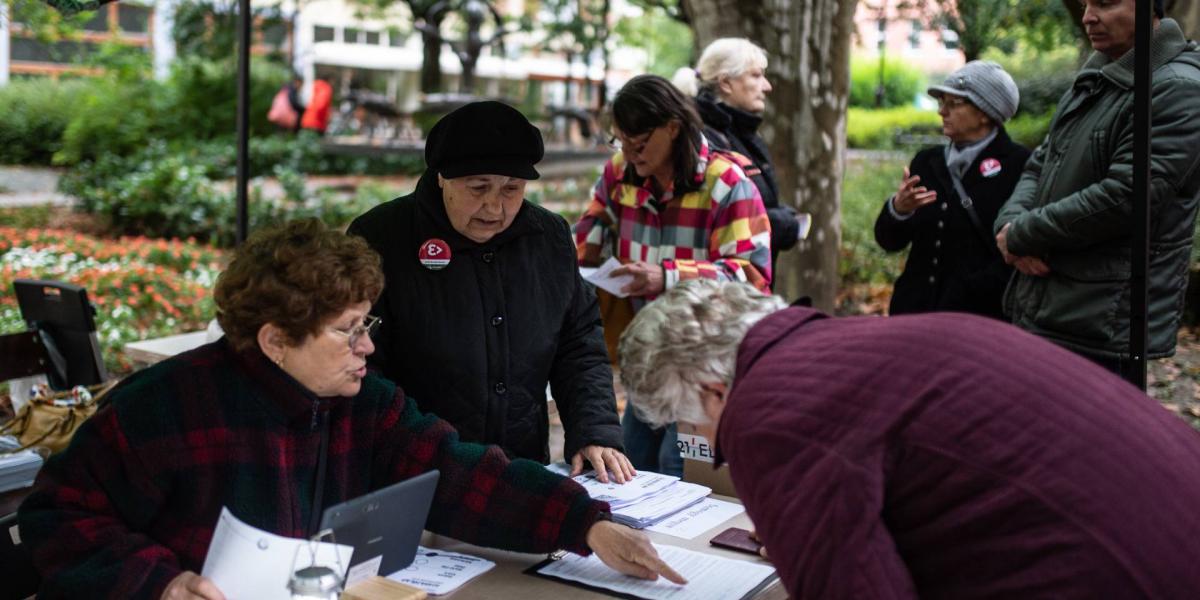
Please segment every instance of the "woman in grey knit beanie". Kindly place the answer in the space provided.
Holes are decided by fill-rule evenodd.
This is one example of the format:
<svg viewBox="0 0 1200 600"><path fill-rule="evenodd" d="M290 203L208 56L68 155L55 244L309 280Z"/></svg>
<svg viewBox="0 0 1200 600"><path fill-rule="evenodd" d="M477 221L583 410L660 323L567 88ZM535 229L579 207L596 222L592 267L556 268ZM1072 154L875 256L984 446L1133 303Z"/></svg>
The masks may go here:
<svg viewBox="0 0 1200 600"><path fill-rule="evenodd" d="M886 201L874 226L876 240L886 251L897 252L912 246L904 270L894 287L889 313L894 314L935 311L962 311L1002 318L1001 297L1011 271L998 254L990 233L996 215L1015 187L1030 151L1010 140L1003 125L1018 109L1019 93L1012 77L994 62L972 61L927 90L937 100L947 145L925 149L916 155L900 182L896 194Z"/></svg>

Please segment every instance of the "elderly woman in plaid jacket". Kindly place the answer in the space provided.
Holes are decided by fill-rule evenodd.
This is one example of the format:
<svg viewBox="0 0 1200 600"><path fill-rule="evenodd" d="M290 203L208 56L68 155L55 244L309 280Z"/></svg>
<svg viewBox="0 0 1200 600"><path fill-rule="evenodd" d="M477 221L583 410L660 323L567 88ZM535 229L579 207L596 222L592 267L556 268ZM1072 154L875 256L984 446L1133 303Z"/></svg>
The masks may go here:
<svg viewBox="0 0 1200 600"><path fill-rule="evenodd" d="M323 508L436 468L441 474L427 529L476 544L523 552L594 551L603 561L624 573L654 579L660 573L678 583L683 580L659 559L645 534L611 522L608 504L591 499L580 485L529 460L509 460L499 447L460 442L456 430L434 415L421 413L400 387L366 370L366 356L375 350L370 334L379 320L367 314L384 284L379 258L363 240L326 229L318 220L307 220L255 233L241 248L216 285L215 298L225 337L132 375L110 394L110 401L80 428L67 451L48 460L19 514L19 525L43 581L39 598L224 599L214 582L199 575L222 506L255 527L288 537L308 537L317 531Z"/></svg>
<svg viewBox="0 0 1200 600"><path fill-rule="evenodd" d="M702 134L703 125L693 103L665 79L648 74L632 78L616 95L612 108L615 154L607 163L595 188L591 204L574 229L580 265L596 266L612 255L623 264L612 273L633 278L625 288L628 310L606 310L607 316L617 313L631 314L657 295L685 280L700 278L743 281L767 292L771 279L770 224L759 192L731 155L713 150ZM627 409L622 421L626 454L636 468L679 475L683 464L675 447L674 426L652 430ZM624 323L605 322L606 338L616 335Z"/></svg>

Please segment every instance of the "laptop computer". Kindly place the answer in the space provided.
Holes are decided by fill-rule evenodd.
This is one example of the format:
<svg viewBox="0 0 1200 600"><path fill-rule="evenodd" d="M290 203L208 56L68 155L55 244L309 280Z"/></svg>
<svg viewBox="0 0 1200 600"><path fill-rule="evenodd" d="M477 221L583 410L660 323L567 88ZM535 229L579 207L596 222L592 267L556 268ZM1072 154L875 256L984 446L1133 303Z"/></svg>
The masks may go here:
<svg viewBox="0 0 1200 600"><path fill-rule="evenodd" d="M385 576L407 567L413 562L432 502L440 472L433 470L340 504L329 507L323 512L320 531L333 530L333 540L325 540L353 546L354 552L349 566L351 570L357 565L382 558L374 574Z"/></svg>

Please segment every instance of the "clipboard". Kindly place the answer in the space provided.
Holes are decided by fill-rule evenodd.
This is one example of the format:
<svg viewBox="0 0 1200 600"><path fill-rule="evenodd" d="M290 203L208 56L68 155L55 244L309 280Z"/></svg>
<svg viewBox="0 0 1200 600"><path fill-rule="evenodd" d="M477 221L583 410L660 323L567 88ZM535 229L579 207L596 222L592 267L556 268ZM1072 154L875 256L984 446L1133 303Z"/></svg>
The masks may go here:
<svg viewBox="0 0 1200 600"><path fill-rule="evenodd" d="M601 586L593 585L544 573L541 570L566 556L565 550L548 555L546 559L522 571L525 574L544 579L615 598L620 598L628 600L646 600L644 597L618 591ZM756 586L739 598L729 600L751 600L760 594L780 579L777 570L765 578Z"/></svg>

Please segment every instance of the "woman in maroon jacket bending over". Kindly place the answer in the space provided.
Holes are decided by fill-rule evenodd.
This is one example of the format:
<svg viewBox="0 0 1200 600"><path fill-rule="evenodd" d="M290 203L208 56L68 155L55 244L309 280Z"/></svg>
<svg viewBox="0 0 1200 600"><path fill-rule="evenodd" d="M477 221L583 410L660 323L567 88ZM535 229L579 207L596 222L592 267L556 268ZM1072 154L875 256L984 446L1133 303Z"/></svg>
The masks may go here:
<svg viewBox="0 0 1200 600"><path fill-rule="evenodd" d="M1139 390L1082 357L995 320L964 314L938 313L887 318L831 318L809 308L784 308L783 302L742 284L699 281L673 288L637 315L620 340L621 376L638 412L650 423L681 421L694 424L715 443L718 463L727 459L735 486L792 598L1193 598L1200 587L1200 571L1193 565L1200 543L1200 435Z"/></svg>

